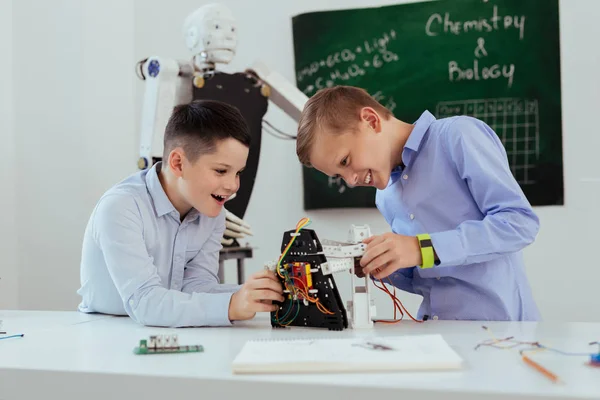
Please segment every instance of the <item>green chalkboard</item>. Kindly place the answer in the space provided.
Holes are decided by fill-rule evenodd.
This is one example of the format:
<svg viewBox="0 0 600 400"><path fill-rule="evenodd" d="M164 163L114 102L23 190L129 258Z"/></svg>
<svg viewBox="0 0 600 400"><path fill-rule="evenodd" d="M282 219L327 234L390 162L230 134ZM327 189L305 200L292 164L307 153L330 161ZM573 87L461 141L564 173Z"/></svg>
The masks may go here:
<svg viewBox="0 0 600 400"><path fill-rule="evenodd" d="M426 109L439 118L462 114L474 116L488 123L497 133L505 145L513 174L533 205L560 205L564 203L563 184L559 23L558 0L439 0L380 7L307 13L292 18L295 56L296 84L309 97L322 87L344 85L361 86L403 121L413 123ZM348 188L342 180L332 179L313 169L303 168L305 209L352 207L374 207L374 188Z"/></svg>

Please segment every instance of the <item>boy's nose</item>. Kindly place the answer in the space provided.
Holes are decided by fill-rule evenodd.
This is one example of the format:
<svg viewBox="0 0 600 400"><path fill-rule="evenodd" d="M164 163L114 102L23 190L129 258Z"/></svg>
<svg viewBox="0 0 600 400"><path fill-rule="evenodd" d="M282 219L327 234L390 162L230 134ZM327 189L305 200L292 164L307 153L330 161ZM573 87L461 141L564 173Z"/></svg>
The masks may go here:
<svg viewBox="0 0 600 400"><path fill-rule="evenodd" d="M239 182L237 178L232 178L234 179L227 179L225 182L224 187L227 191L228 190L235 192L238 190Z"/></svg>
<svg viewBox="0 0 600 400"><path fill-rule="evenodd" d="M343 176L345 181L346 181L347 185L352 187L357 185L358 183L358 174L357 174L353 172L349 172Z"/></svg>

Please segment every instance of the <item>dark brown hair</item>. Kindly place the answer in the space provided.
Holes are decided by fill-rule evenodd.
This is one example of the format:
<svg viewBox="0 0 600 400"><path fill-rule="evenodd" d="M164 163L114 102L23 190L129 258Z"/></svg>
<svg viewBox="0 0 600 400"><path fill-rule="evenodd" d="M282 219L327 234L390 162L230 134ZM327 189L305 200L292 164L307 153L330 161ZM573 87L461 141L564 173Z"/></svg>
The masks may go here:
<svg viewBox="0 0 600 400"><path fill-rule="evenodd" d="M229 138L234 138L249 148L251 141L251 135L246 121L237 108L226 103L213 100L197 100L187 104L179 105L175 107L165 129L163 159L166 161L171 151L177 147L182 147L188 160L193 163L203 154L208 154L215 151L217 142Z"/></svg>

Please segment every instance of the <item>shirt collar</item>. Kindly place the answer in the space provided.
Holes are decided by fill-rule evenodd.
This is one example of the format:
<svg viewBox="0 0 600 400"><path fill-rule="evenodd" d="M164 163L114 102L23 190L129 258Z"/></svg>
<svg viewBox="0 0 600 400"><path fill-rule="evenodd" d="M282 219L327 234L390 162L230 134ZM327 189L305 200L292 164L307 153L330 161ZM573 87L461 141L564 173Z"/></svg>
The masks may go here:
<svg viewBox="0 0 600 400"><path fill-rule="evenodd" d="M431 125L436 119L430 112L426 110L421 115L414 124L412 131L409 136L403 150L402 159L405 165L409 166L414 156L414 153L418 153L420 146L425 135Z"/></svg>
<svg viewBox="0 0 600 400"><path fill-rule="evenodd" d="M149 193L153 201L154 207L156 212L159 217L177 210L176 209L168 198L160 182L158 175L160 171L162 162L158 162L152 166L146 175L146 185Z"/></svg>
<svg viewBox="0 0 600 400"><path fill-rule="evenodd" d="M431 125L436 119L430 112L426 110L421 115L418 120L414 123L414 127L406 142L405 147L414 151L418 151L420 145L425 134Z"/></svg>

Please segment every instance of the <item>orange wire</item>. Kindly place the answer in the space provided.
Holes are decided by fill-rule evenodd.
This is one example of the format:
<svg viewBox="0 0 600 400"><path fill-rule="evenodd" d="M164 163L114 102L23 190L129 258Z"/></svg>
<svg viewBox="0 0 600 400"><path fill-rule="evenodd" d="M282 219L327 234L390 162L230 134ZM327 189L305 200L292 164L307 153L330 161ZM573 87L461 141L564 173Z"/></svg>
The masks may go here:
<svg viewBox="0 0 600 400"><path fill-rule="evenodd" d="M375 320L375 322L380 323L395 323L400 322L403 318L404 314L402 310L397 303L398 299L387 290L387 288L382 287L378 285L377 285L376 281L373 281L375 287L379 288L378 289L383 291L391 297L394 305L394 318L392 321L380 320ZM396 313L398 311L400 311L401 317L397 320Z"/></svg>
<svg viewBox="0 0 600 400"><path fill-rule="evenodd" d="M305 283L300 279L295 277L292 277L293 280L296 280L302 284L306 290L302 290L304 289L294 286L295 289L299 291L307 300L315 304L320 311L327 314L335 314L329 310L322 304L318 298L314 298L309 295L308 292L308 288L307 288Z"/></svg>
<svg viewBox="0 0 600 400"><path fill-rule="evenodd" d="M376 281L373 281L375 286L379 289L387 293L391 298L394 304L394 320L390 321L376 320L376 322L383 323L395 323L400 322L403 318L404 312L414 321L420 323L424 321L418 320L413 317L404 306L400 300L396 297L395 292L395 288L388 276L387 280L394 288L394 294L391 293L383 281L379 280L383 287L377 285ZM396 319L396 310L400 311L401 317L398 319Z"/></svg>

